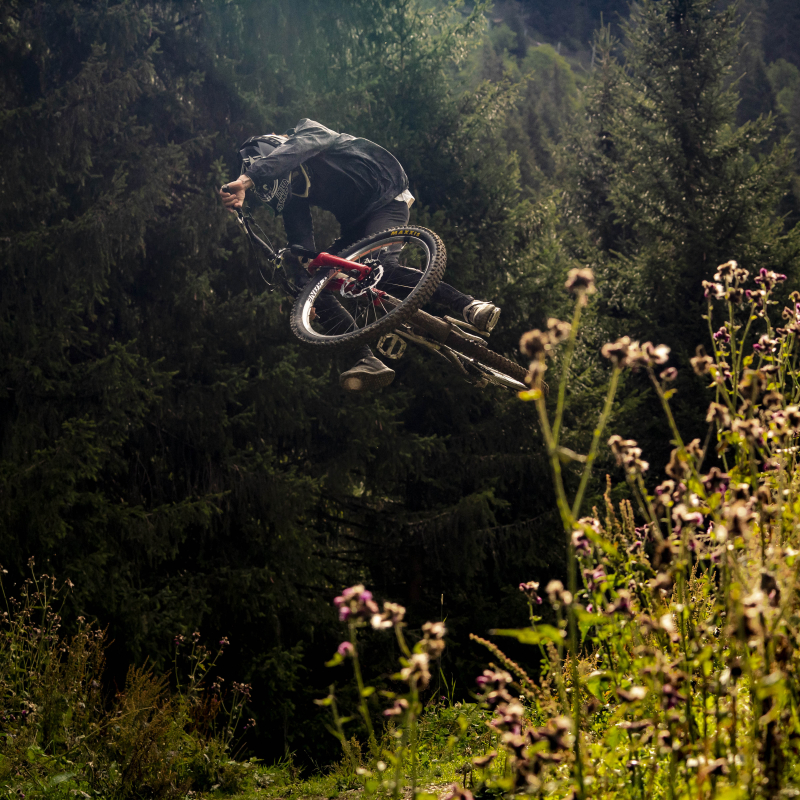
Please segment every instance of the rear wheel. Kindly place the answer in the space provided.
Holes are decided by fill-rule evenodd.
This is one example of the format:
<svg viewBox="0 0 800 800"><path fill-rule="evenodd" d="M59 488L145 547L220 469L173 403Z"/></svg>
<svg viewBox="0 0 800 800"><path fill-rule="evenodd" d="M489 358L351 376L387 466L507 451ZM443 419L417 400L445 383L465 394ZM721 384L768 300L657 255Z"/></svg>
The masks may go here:
<svg viewBox="0 0 800 800"><path fill-rule="evenodd" d="M446 266L446 251L441 239L427 228L408 226L374 234L343 250L338 256L372 267L369 276L362 280L346 275L334 268L322 267L302 289L292 309L291 328L295 335L304 342L329 348L348 348L375 340L394 329L431 297L441 280ZM341 308L331 310L332 298L319 302L324 292L333 292ZM326 307L323 314L317 314L317 303Z"/></svg>

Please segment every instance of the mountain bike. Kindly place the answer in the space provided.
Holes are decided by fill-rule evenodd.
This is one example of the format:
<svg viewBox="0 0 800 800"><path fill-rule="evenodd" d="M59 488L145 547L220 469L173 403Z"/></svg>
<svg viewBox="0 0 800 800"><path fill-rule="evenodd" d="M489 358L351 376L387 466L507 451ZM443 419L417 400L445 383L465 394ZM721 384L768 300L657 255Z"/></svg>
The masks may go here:
<svg viewBox="0 0 800 800"><path fill-rule="evenodd" d="M265 257L272 268L271 280L261 273L271 292L279 288L294 299L290 322L293 333L304 343L331 350L375 343L376 351L386 359L397 360L403 356L409 342L441 358L476 386L498 385L518 391L525 390L526 369L491 350L486 345L485 334L467 323L448 316L439 317L422 310L421 306L430 299L442 279L446 265L446 251L443 242L434 232L419 226L406 226L375 233L346 248L338 255L310 251L295 244L276 251L248 211L237 209L238 219L252 246ZM283 260L287 253L307 261L308 280L300 286L287 275ZM334 295L338 304L332 321L329 313L323 327L316 305L331 307L331 300L325 295Z"/></svg>

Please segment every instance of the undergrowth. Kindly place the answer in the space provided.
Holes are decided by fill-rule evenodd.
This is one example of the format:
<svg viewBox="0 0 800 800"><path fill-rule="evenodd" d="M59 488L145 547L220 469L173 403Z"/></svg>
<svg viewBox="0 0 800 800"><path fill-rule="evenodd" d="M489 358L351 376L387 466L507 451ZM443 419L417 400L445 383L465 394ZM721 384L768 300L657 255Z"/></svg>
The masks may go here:
<svg viewBox="0 0 800 800"><path fill-rule="evenodd" d="M35 574L31 560L31 577L20 587L19 596L5 597L6 610L0 616L0 795L31 798L146 798L169 800L211 789L232 793L243 788L253 764L233 760L236 732L250 688L237 683L226 693L219 678L209 685L209 680L226 641L212 654L194 634L188 646L179 636L176 640L176 686L145 668L130 667L123 689L111 694L104 681L105 631L79 618L77 631L68 637L61 633L60 604L70 582L59 585L54 577Z"/></svg>
<svg viewBox="0 0 800 800"><path fill-rule="evenodd" d="M774 290L786 277L763 269L754 280L734 262L727 262L705 284L711 355L699 346L690 367L707 380L714 399L707 406L706 439L683 440L669 407L676 375L667 346L621 339L602 348L613 369L588 454L578 454L560 444L570 371L582 311L596 287L590 270L572 270L566 286L576 299L572 322L549 319L547 330L525 333L520 348L531 359L527 390L519 396L535 406L549 456L568 560L568 585L554 579L542 591L535 581L519 585L530 604L530 627L493 631L536 648L541 670L534 678L487 639L472 637L491 651L493 661L477 680L478 713L488 714L469 764L441 795L448 800L495 796L648 800L778 798L800 796L800 597L800 478L797 467L800 408L799 360L800 293L794 293L778 324L772 320ZM360 699L358 714L369 732L363 749L346 738L333 693L328 698L353 787L359 784L364 796L433 798L437 795L421 781L425 724L444 726L445 717L423 712L419 697L428 682L430 664L445 645L442 623L426 623L426 636L411 649L404 643L403 609L386 603L382 612L362 585L348 589L336 602L350 633L333 662L351 658ZM650 467L636 441L604 433L623 370L645 371L662 406L674 450L661 483L646 481ZM380 736L371 729L368 706L375 694L361 679L356 635L360 625L394 629L402 654L395 679L400 691L384 694L388 727ZM582 509L592 468L604 438L626 477L629 498L614 506L607 492L603 508ZM553 353L563 347L554 414L545 404L543 377ZM465 739L455 730L437 757L447 764ZM546 602L554 609L556 625L544 625L537 611ZM577 468L576 487L570 496L565 478L568 463ZM439 631L434 649L429 632Z"/></svg>

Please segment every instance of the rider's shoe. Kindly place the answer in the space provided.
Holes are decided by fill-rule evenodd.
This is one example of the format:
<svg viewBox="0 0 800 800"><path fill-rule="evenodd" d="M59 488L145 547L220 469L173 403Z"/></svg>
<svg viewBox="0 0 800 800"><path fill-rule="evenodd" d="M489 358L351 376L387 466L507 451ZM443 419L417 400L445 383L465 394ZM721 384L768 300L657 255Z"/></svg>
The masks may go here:
<svg viewBox="0 0 800 800"><path fill-rule="evenodd" d="M361 359L350 369L341 374L339 380L340 386L347 391L370 391L387 386L394 380L395 372L372 355Z"/></svg>
<svg viewBox="0 0 800 800"><path fill-rule="evenodd" d="M473 300L463 309L463 316L466 322L481 331L487 333L491 333L498 321L502 309L486 301Z"/></svg>

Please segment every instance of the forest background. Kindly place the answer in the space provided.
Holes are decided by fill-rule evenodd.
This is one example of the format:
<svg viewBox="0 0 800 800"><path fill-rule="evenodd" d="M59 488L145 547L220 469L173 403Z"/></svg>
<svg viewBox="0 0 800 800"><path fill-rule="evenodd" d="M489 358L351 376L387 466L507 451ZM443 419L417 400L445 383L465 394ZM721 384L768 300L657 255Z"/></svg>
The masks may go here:
<svg viewBox="0 0 800 800"><path fill-rule="evenodd" d="M337 754L314 702L339 675L322 666L341 638L331 601L344 585L364 581L380 598L405 604L412 620L446 618L450 635L435 692L467 697L484 656L467 638L498 625L526 624L528 609L517 583L562 576L565 555L534 413L512 394L477 389L412 352L398 363L396 383L378 396L352 397L337 388L342 361L303 348L290 337L287 300L268 293L234 219L223 213L215 189L238 172L236 145L252 134L286 130L304 116L382 144L404 164L416 199L411 221L436 229L448 247L448 281L504 307L494 346L514 358L520 333L564 311L563 278L572 267L592 266L600 286L574 364L564 442L580 452L591 433L584 411L595 405L606 373L597 356L601 343L620 334L667 343L680 367L705 337L700 323L701 283L727 258L789 274L786 292L799 287L800 166L793 149L800 134L800 11L792 0L744 0L736 6L689 0L641 3L589 0L507 2L475 7L413 0L271 0L3 2L0 35L3 170L0 197L0 554L6 587L27 577L30 564L74 582L66 620L85 615L109 630L109 682L121 684L131 662L167 670L177 634L232 641L221 665L226 676L253 683L251 750L267 759L290 753L319 763ZM646 385L633 374L619 395L614 431L635 434L658 473L669 451ZM682 371L675 409L688 438L706 433L702 385ZM392 654L367 639L362 659L377 676L391 669ZM316 220L320 247L336 237L335 221L321 213ZM282 225L262 211L262 225L282 244Z"/></svg>

